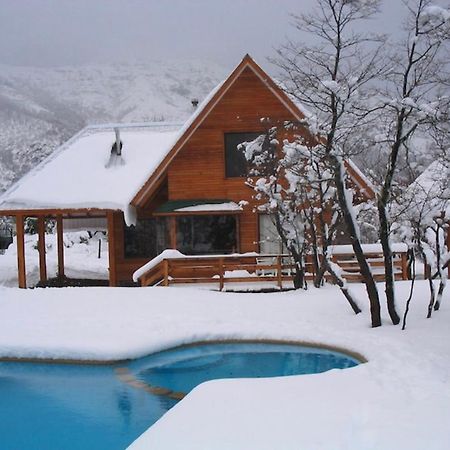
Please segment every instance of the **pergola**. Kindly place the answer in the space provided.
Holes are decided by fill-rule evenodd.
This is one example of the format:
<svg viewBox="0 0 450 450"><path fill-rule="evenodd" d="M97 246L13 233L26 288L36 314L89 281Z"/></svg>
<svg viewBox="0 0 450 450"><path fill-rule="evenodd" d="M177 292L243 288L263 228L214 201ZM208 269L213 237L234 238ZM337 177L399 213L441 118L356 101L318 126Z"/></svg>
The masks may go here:
<svg viewBox="0 0 450 450"><path fill-rule="evenodd" d="M51 209L7 210L0 210L0 216L6 216L15 218L16 228L17 254L18 276L18 288L27 288L25 248L25 236L24 227L26 218L31 217L37 219L38 242L39 266L39 280L44 285L48 280L46 257L46 248L45 243L46 235L45 231L46 227L46 221L52 219L56 221L57 234L57 278L62 279L65 277L63 229L63 218L106 218L108 226L109 254L109 286L117 286L114 250L113 218L114 210L90 208L83 209Z"/></svg>

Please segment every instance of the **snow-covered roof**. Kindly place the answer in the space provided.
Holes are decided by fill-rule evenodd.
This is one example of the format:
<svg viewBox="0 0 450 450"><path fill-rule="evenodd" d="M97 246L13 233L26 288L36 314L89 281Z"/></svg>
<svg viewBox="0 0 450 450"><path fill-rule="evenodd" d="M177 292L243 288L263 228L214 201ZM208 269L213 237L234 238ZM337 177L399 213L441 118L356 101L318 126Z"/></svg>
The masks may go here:
<svg viewBox="0 0 450 450"><path fill-rule="evenodd" d="M161 123L149 125L120 125L120 137L123 144L122 152L123 164L111 167L107 167L111 152L111 148L115 141L114 125L87 127L67 142L15 184L0 197L0 209L7 210L32 209L69 209L88 208L115 209L124 211L128 222L133 222L130 202L165 157L179 137L181 125L170 123Z"/></svg>
<svg viewBox="0 0 450 450"><path fill-rule="evenodd" d="M402 199L400 206L406 209L408 215L416 218L420 217L429 216L431 219L444 213L447 218L450 217L450 166L442 161L436 160L408 187Z"/></svg>

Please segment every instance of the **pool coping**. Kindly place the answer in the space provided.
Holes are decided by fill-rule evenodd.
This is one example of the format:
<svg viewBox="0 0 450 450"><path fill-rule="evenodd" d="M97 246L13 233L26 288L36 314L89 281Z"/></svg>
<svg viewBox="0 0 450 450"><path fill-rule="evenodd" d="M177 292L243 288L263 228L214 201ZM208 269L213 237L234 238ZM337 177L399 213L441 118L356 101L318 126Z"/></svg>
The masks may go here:
<svg viewBox="0 0 450 450"><path fill-rule="evenodd" d="M338 352L351 357L357 360L361 364L367 363L368 359L360 353L343 347L315 342L311 342L299 340L267 339L225 339L200 340L169 347L134 358L115 359L107 360L59 358L20 357L4 357L0 356L0 362L16 362L54 364L91 365L105 366L125 363L152 355L171 350L201 345L227 343L233 344L244 343L249 344L253 343L285 345L294 345L314 348L318 348Z"/></svg>

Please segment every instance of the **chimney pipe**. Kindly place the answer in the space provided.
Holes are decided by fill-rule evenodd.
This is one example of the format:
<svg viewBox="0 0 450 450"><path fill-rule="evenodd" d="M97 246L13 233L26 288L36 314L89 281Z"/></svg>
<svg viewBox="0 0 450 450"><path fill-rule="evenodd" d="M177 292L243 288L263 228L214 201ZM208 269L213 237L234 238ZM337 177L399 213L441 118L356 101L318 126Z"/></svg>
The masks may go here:
<svg viewBox="0 0 450 450"><path fill-rule="evenodd" d="M191 101L191 103L194 109L196 109L198 105L199 101L197 98L193 98Z"/></svg>

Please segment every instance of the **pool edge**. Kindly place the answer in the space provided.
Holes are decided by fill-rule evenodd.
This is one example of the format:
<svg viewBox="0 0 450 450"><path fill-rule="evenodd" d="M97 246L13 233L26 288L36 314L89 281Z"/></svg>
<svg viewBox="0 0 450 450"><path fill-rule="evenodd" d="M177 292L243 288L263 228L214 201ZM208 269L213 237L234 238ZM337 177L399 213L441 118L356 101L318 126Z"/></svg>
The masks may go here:
<svg viewBox="0 0 450 450"><path fill-rule="evenodd" d="M357 360L361 364L367 363L368 359L360 353L346 348L334 345L298 340L268 339L225 339L200 340L165 348L151 353L134 358L115 359L107 360L59 358L20 357L4 357L0 356L0 362L16 362L52 364L94 365L111 365L120 364L142 358L150 355L159 353L170 350L201 345L227 343L233 344L244 343L250 344L253 343L288 345L295 345L313 348L318 348L338 352L351 357Z"/></svg>

